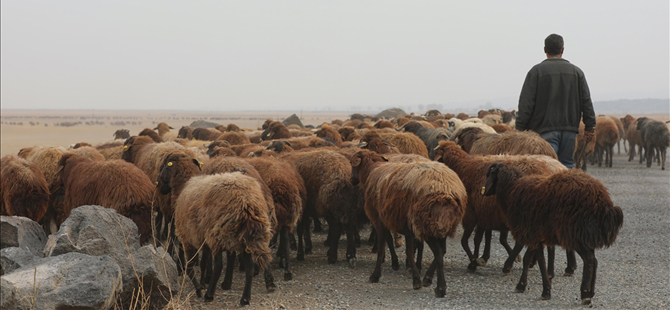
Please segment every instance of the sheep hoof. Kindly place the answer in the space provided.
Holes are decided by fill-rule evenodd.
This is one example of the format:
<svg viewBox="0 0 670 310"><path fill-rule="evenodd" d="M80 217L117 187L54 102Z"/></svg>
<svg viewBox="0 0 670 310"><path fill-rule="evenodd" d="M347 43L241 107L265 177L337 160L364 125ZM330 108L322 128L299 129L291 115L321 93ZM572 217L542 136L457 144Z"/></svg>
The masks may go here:
<svg viewBox="0 0 670 310"><path fill-rule="evenodd" d="M275 291L276 287L273 283L271 283L266 285L266 289L268 293L273 293Z"/></svg>
<svg viewBox="0 0 670 310"><path fill-rule="evenodd" d="M213 300L213 296L209 296L206 294L205 293L204 300L206 302L212 302Z"/></svg>
<svg viewBox="0 0 670 310"><path fill-rule="evenodd" d="M468 272L473 273L476 271L477 267L477 265L475 261L472 261L468 266L467 268Z"/></svg>
<svg viewBox="0 0 670 310"><path fill-rule="evenodd" d="M506 267L503 267L502 271L504 274L508 274L510 273L512 268L510 267L504 266Z"/></svg>
<svg viewBox="0 0 670 310"><path fill-rule="evenodd" d="M521 293L525 292L526 286L526 285L522 283L518 283L516 287L516 292Z"/></svg>
<svg viewBox="0 0 670 310"><path fill-rule="evenodd" d="M222 282L222 286L221 284L222 290L230 290L232 285L232 283Z"/></svg>
<svg viewBox="0 0 670 310"><path fill-rule="evenodd" d="M371 283L378 283L380 277L373 274L372 274L369 279Z"/></svg>
<svg viewBox="0 0 670 310"><path fill-rule="evenodd" d="M482 258L477 258L475 261L475 262L477 265L478 266L486 266L487 262L487 261Z"/></svg>
<svg viewBox="0 0 670 310"><path fill-rule="evenodd" d="M291 243L293 244L290 244L290 248L292 251L296 251L297 249L297 247L295 243Z"/></svg>
<svg viewBox="0 0 670 310"><path fill-rule="evenodd" d="M551 292L543 292L542 295L542 300L550 300L551 298Z"/></svg>
<svg viewBox="0 0 670 310"><path fill-rule="evenodd" d="M414 279L413 277L413 288L414 290L418 290L422 288L422 286L423 286L420 278L419 277L415 277Z"/></svg>
<svg viewBox="0 0 670 310"><path fill-rule="evenodd" d="M566 269L564 275L564 276L569 277L570 277L574 275L574 270Z"/></svg>
<svg viewBox="0 0 670 310"><path fill-rule="evenodd" d="M201 291L200 289L196 289L196 296L199 298L203 297L202 296Z"/></svg>
<svg viewBox="0 0 670 310"><path fill-rule="evenodd" d="M328 262L328 264L335 264L337 262L337 258L335 257L329 256L327 260Z"/></svg>
<svg viewBox="0 0 670 310"><path fill-rule="evenodd" d="M348 261L348 263L351 268L355 268L356 262L356 258L350 258Z"/></svg>
<svg viewBox="0 0 670 310"><path fill-rule="evenodd" d="M582 301L582 305L590 305L592 301L591 298L583 298Z"/></svg>
<svg viewBox="0 0 670 310"><path fill-rule="evenodd" d="M309 248L305 248L304 254L305 253L307 255L312 254L312 249L311 247Z"/></svg>
<svg viewBox="0 0 670 310"><path fill-rule="evenodd" d="M392 262L392 269L395 271L399 270L400 266L398 262L396 261L397 262Z"/></svg>
<svg viewBox="0 0 670 310"><path fill-rule="evenodd" d="M240 305L243 306L249 305L249 301L250 302L248 299L244 298L243 297L240 301Z"/></svg>
<svg viewBox="0 0 670 310"><path fill-rule="evenodd" d="M304 253L299 253L297 256L297 261L304 261L305 259Z"/></svg>
<svg viewBox="0 0 670 310"><path fill-rule="evenodd" d="M435 290L435 296L438 298L443 298L446 294L446 288L447 287L443 288L436 287Z"/></svg>
<svg viewBox="0 0 670 310"><path fill-rule="evenodd" d="M426 287L430 287L432 284L432 277L426 277L428 276L424 277L423 282L423 286Z"/></svg>
<svg viewBox="0 0 670 310"><path fill-rule="evenodd" d="M284 276L284 280L287 281L291 281L292 279L292 273L288 272L290 273L285 273Z"/></svg>

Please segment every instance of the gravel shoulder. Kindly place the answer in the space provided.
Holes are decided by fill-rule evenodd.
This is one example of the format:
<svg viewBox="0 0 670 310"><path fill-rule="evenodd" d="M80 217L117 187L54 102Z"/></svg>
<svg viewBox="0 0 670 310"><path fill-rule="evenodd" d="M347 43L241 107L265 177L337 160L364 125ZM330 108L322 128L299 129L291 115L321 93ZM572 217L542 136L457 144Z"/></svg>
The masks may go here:
<svg viewBox="0 0 670 310"><path fill-rule="evenodd" d="M467 257L460 245L461 232L447 242L447 252L444 259L447 294L445 298L434 298L433 287L412 291L412 281L408 271L404 269L404 247L397 249L401 266L396 272L392 270L388 253L379 283L369 283L368 278L373 269L376 256L370 252L370 247L366 242L370 231L367 227L360 232L363 242L357 253L358 259L355 269L349 268L344 261L345 243L344 236L340 242L338 263L330 266L326 261L325 234L313 234L314 252L303 262L297 262L293 251L291 261L294 281L284 281L280 270L275 266L273 272L277 289L272 293L266 293L262 277L254 277L251 305L252 309L419 309L427 308L492 309L544 308L559 309L582 308L579 296L583 264L578 256L578 268L573 277L563 277L562 272L566 265L565 252L557 248L556 275L552 287L552 300L544 301L540 298L542 287L540 274L537 266L529 272L529 283L526 293L516 293L514 289L521 273L521 263L516 263L511 273L506 275L501 272L506 254L498 242L498 234L494 231L491 258L486 266L481 267L474 273L467 272ZM627 160L627 155L615 155L613 168L588 167L588 172L605 184L615 204L624 210L624 224L613 247L596 251L598 266L595 297L590 308L613 309L666 309L670 307L670 171L663 171L655 164L650 168ZM206 303L194 296L189 301L193 309L237 308L243 287L243 273L235 271L232 290L224 291L217 287L214 302ZM424 272L433 255L426 245L424 252ZM184 287L185 295L194 292L190 281L186 280Z"/></svg>

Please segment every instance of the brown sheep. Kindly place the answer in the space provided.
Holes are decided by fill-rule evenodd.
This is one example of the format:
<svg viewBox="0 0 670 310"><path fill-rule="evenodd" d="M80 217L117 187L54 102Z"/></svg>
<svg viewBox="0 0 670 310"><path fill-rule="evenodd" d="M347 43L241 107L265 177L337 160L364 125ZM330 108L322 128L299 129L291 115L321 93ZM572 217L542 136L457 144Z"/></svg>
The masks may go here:
<svg viewBox="0 0 670 310"><path fill-rule="evenodd" d="M343 141L350 141L359 140L362 136L356 132L354 127L348 126L345 127L341 127L338 131L339 132L341 136Z"/></svg>
<svg viewBox="0 0 670 310"><path fill-rule="evenodd" d="M14 155L6 155L0 161L0 215L19 216L27 217L36 222L40 222L47 211L49 199L49 187L43 173L36 164L32 163L25 159Z"/></svg>
<svg viewBox="0 0 670 310"><path fill-rule="evenodd" d="M240 127L235 124L231 123L227 125L225 129L225 132L241 132L241 131Z"/></svg>
<svg viewBox="0 0 670 310"><path fill-rule="evenodd" d="M222 133L217 137L212 140L221 140L229 142L230 145L239 145L248 144L252 142L250 140L244 133L240 132L236 132L233 131L229 132Z"/></svg>
<svg viewBox="0 0 670 310"><path fill-rule="evenodd" d="M429 158L429 154L426 146L424 142L417 136L411 133L398 132L394 134L388 138L388 142L396 147L400 153L405 154L414 154Z"/></svg>
<svg viewBox="0 0 670 310"><path fill-rule="evenodd" d="M266 150L273 151L277 153L288 152L294 151L293 150L293 149L290 142L286 140L275 140L271 142L271 143L267 145Z"/></svg>
<svg viewBox="0 0 670 310"><path fill-rule="evenodd" d="M268 128L269 128L270 124L274 122L272 119L266 119L262 126L262 129L265 130Z"/></svg>
<svg viewBox="0 0 670 310"><path fill-rule="evenodd" d="M364 122L358 119L352 119L354 120L349 120L344 122L341 126L343 127L346 126L350 126L356 128L358 128L359 125L363 123Z"/></svg>
<svg viewBox="0 0 670 310"><path fill-rule="evenodd" d="M492 124L494 125L490 125L497 133L501 133L505 132L512 131L512 128L509 126L505 124Z"/></svg>
<svg viewBox="0 0 670 310"><path fill-rule="evenodd" d="M182 244L187 258L186 272L195 287L197 296L201 298L201 288L195 276L192 266L194 257L199 248L203 247L203 256L214 257L214 270L204 297L207 302L213 300L215 289L223 268L222 253L227 250L227 267L222 286L224 290L230 289L232 282L233 267L235 255L239 254L245 269L245 283L240 305L249 305L251 294L251 286L255 263L262 269L267 270L272 259L269 244L272 233L267 204L258 181L239 172L200 176L200 166L198 162L184 155L170 155L162 162L158 187L163 195L171 194L174 200L175 216L175 232Z"/></svg>
<svg viewBox="0 0 670 310"><path fill-rule="evenodd" d="M464 121L465 120L469 119L470 117L470 116L466 114L461 112L462 113L460 113L455 117L457 118Z"/></svg>
<svg viewBox="0 0 670 310"><path fill-rule="evenodd" d="M192 135L193 139L205 141L212 141L216 139L223 134L222 133L222 132L218 130L209 128L195 128L192 133Z"/></svg>
<svg viewBox="0 0 670 310"><path fill-rule="evenodd" d="M162 123L157 124L157 126L153 129L158 131L158 135L162 137L166 134L170 132L170 129L175 129L164 122L160 122Z"/></svg>
<svg viewBox="0 0 670 310"><path fill-rule="evenodd" d="M548 174L552 172L542 160L537 160L529 155L480 156L468 154L456 144L450 141L442 141L435 152L436 160L443 163L457 173L466 188L468 196L467 208L462 220L464 232L460 243L471 261L467 269L473 273L478 266L485 266L490 256L490 230L500 230L500 242L505 248L508 254L513 253L506 239L508 230L502 213L499 209L498 204L494 197L485 197L480 193L486 179L486 171L493 162L500 162L508 164L529 174ZM487 235L483 257L478 257L479 244L485 230ZM474 256L469 247L468 240L476 226L477 232L474 243L475 251ZM506 262L502 272L508 273L511 268L515 258L510 256ZM553 161L558 165L560 170L567 169L555 159L544 157Z"/></svg>
<svg viewBox="0 0 670 310"><path fill-rule="evenodd" d="M207 149L207 155L211 155L211 154L217 146L218 147L230 148L230 146L231 146L229 142L224 140L216 140L206 145ZM236 154L232 156L237 156Z"/></svg>
<svg viewBox="0 0 670 310"><path fill-rule="evenodd" d="M399 128L406 124L410 121L409 118L405 117L400 117L396 119L396 127Z"/></svg>
<svg viewBox="0 0 670 310"><path fill-rule="evenodd" d="M610 117L604 116L599 116L596 118L595 139L596 143L595 152L598 158L598 167L602 166L603 157L602 159L603 151L605 154L605 167L612 167L613 153L613 146L619 141L619 131L615 122Z"/></svg>
<svg viewBox="0 0 670 310"><path fill-rule="evenodd" d="M64 148L59 146L43 147L45 146L36 146L34 147L27 147L20 150L18 154L19 157L26 159L30 162L38 166L43 173L48 185L51 187L57 180L56 174L59 160L68 151Z"/></svg>
<svg viewBox="0 0 670 310"><path fill-rule="evenodd" d="M86 146L93 146L89 143L85 142L78 142L80 143L76 143L70 147L72 148L70 149L75 149Z"/></svg>
<svg viewBox="0 0 670 310"><path fill-rule="evenodd" d="M139 169L133 165L121 160L95 161L72 154L65 154L58 163L60 169L59 182L64 191L63 209L55 210L57 215L56 220L59 225L68 217L73 209L82 205L98 205L116 210L120 214L129 218L137 225L141 243L147 243L151 235L151 221L152 203L155 187L149 178Z"/></svg>
<svg viewBox="0 0 670 310"><path fill-rule="evenodd" d="M274 158L265 157L261 158L252 158L247 160L258 172L265 183L271 191L274 203L277 222L277 232L279 235L279 242L278 255L280 258L280 267L284 266L284 280L292 280L292 275L289 269L289 234L296 226L302 214L303 208L303 203L306 199L306 189L303 181L296 168L287 162Z"/></svg>
<svg viewBox="0 0 670 310"><path fill-rule="evenodd" d="M70 150L68 150L68 153L71 153L84 158L88 158L92 160L99 161L104 161L105 159L104 155L95 148L94 148L90 146L83 146L85 147L74 148Z"/></svg>
<svg viewBox="0 0 670 310"><path fill-rule="evenodd" d="M347 238L347 261L352 268L355 264L356 258L355 235L357 217L363 213L357 206L357 194L355 188L350 182L351 166L348 159L343 155L331 150L319 149L318 150L286 153L281 157L296 167L303 180L307 190L307 199L304 204L303 215L297 229L298 241L298 248L297 259L303 261L305 254L310 254L312 247L309 228L310 219L316 216L325 218L329 225L328 241L330 248L327 253L328 257L328 263L332 264L337 261L337 255L338 241L344 228ZM305 242L303 246L303 233Z"/></svg>
<svg viewBox="0 0 670 310"><path fill-rule="evenodd" d="M579 169L581 165L581 168L583 171L587 171L586 159L590 157L594 151L596 143L595 138L587 144L584 136L585 126L583 122L580 122L579 132L575 140L576 145L574 155L575 168Z"/></svg>
<svg viewBox="0 0 670 310"><path fill-rule="evenodd" d="M123 151L123 147L124 141L116 140L118 141L105 142L98 144L94 146L105 158L106 160L115 159L121 159Z"/></svg>
<svg viewBox="0 0 670 310"><path fill-rule="evenodd" d="M341 126L343 125L344 121L343 121L339 119L334 119L336 120L332 120L331 123L331 124L335 124Z"/></svg>
<svg viewBox="0 0 670 310"><path fill-rule="evenodd" d="M646 117L642 117L638 119L637 128L641 133L644 146L647 163L647 167L650 167L653 161L654 154L657 153L659 163L664 171L665 169L665 162L667 149L670 145L670 131L664 123L660 121L649 119Z"/></svg>
<svg viewBox="0 0 670 310"><path fill-rule="evenodd" d="M515 132L513 131L500 134L495 134L485 135L474 141L469 152L470 154L487 155L507 154L508 155L528 155L532 154L549 156L557 160L557 156L552 146L536 133L531 131Z"/></svg>
<svg viewBox="0 0 670 310"><path fill-rule="evenodd" d="M520 293L526 290L528 269L534 255L538 263L542 276L543 288L542 299L551 299L551 284L545 264L543 247L559 245L566 250L577 251L584 263L581 291L582 305L590 304L594 294L596 274L598 264L594 254L595 249L611 246L615 241L620 228L623 224L623 213L620 207L614 206L606 188L600 181L577 169L564 171L550 175L528 175L510 166L500 163L494 163L487 169L485 185L481 190L485 196L495 195L499 203L500 209L505 216L507 226L516 241L527 246L528 250L523 258L523 272L516 288Z"/></svg>
<svg viewBox="0 0 670 310"><path fill-rule="evenodd" d="M220 156L227 157L225 156L234 157L238 155L231 149L227 147L222 147L216 146L210 151L206 151L209 153L209 157L212 158L219 156Z"/></svg>
<svg viewBox="0 0 670 310"><path fill-rule="evenodd" d="M283 123L278 121L274 121L268 125L267 129L265 129L261 135L262 140L286 139L292 138L293 137L289 131Z"/></svg>
<svg viewBox="0 0 670 310"><path fill-rule="evenodd" d="M376 130L370 130L364 134L360 141L359 147L364 148L376 152L380 154L401 154L396 147L387 141L383 140Z"/></svg>
<svg viewBox="0 0 670 310"><path fill-rule="evenodd" d="M639 153L639 163L642 163L643 159L643 147L644 143L642 139L642 134L637 128L637 121L635 118L630 124L627 129L626 133L627 139L629 143L629 162L633 160L636 154L636 145L638 150L637 153Z"/></svg>
<svg viewBox="0 0 670 310"><path fill-rule="evenodd" d="M378 282L381 275L381 267L385 254L386 237L390 237L390 231L395 231L405 235L408 240L426 241L434 254L433 262L438 274L438 281L435 293L437 297L444 297L446 290L442 260L446 249L446 237L453 237L463 216L467 202L466 191L457 174L442 164L434 162L396 163L387 163L385 157L367 150L363 150L356 153L351 160L352 171L351 176L352 184L361 183L365 189L365 211L376 230L378 247L376 267L369 279L373 283ZM414 289L420 289L422 285L419 272L413 258L413 242L407 242L408 249L407 256L412 273ZM399 268L396 257L391 264L395 271ZM393 260L394 256L394 247L390 247Z"/></svg>
<svg viewBox="0 0 670 310"><path fill-rule="evenodd" d="M182 138L191 140L193 138L192 134L193 130L194 129L188 126L182 126L178 132L177 138Z"/></svg>
<svg viewBox="0 0 670 310"><path fill-rule="evenodd" d="M492 114L488 111L484 110L480 110L477 115L477 117L481 119L485 117L486 116Z"/></svg>
<svg viewBox="0 0 670 310"><path fill-rule="evenodd" d="M158 143L163 142L163 139L153 130L149 128L145 128L137 135L140 136L147 136L151 138L154 142Z"/></svg>
<svg viewBox="0 0 670 310"><path fill-rule="evenodd" d="M447 120L453 118L457 115L455 115L451 113L447 113L443 115L445 117L443 118Z"/></svg>
<svg viewBox="0 0 670 310"><path fill-rule="evenodd" d="M320 129L315 132L316 136L326 140L330 139L336 146L340 146L342 144L343 140L339 132L334 129L330 126L326 124L323 124Z"/></svg>
<svg viewBox="0 0 670 310"><path fill-rule="evenodd" d="M395 126L389 121L385 120L381 120L376 123L375 123L373 127L378 129L385 128L395 128Z"/></svg>
<svg viewBox="0 0 670 310"><path fill-rule="evenodd" d="M620 119L613 116L608 116L616 123L619 133L619 141L617 142L618 154L620 154L620 142L623 141L624 147L624 152L626 152L625 137L625 130L623 124Z"/></svg>

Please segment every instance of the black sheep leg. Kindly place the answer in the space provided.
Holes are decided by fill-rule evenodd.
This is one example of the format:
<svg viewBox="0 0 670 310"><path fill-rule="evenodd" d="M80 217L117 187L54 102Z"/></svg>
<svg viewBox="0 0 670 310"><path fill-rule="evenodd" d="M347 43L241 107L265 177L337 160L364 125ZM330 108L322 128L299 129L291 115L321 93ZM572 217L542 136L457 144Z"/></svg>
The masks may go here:
<svg viewBox="0 0 670 310"><path fill-rule="evenodd" d="M525 291L528 282L527 280L528 272L531 262L534 258L535 254L535 249L531 249L529 248L524 255L523 260L523 269L522 274L518 283L516 287L516 291L522 293Z"/></svg>
<svg viewBox="0 0 670 310"><path fill-rule="evenodd" d="M549 279L551 280L554 278L555 272L554 274L555 254L555 246L547 246L547 274Z"/></svg>
<svg viewBox="0 0 670 310"><path fill-rule="evenodd" d="M543 285L542 299L545 300L551 299L551 281L547 273L547 269L545 263L544 251L543 247L541 247L535 251L537 263L541 273Z"/></svg>
<svg viewBox="0 0 670 310"><path fill-rule="evenodd" d="M474 249L473 258L470 263L468 267L468 271L473 272L475 271L480 262L477 261L481 260L479 258L479 250L485 231L483 230L479 227L477 227L475 231L474 244Z"/></svg>
<svg viewBox="0 0 670 310"><path fill-rule="evenodd" d="M390 252L392 263L392 269L394 270L398 270L400 266L397 254L395 250L395 245L394 243L395 239L392 233L388 230L385 231L387 231L386 240Z"/></svg>
<svg viewBox="0 0 670 310"><path fill-rule="evenodd" d="M477 261L480 267L481 266L485 266L490 257L491 246L492 234L492 230L486 230L485 233L485 239L484 237L485 243L484 250L481 258L482 259Z"/></svg>
<svg viewBox="0 0 670 310"><path fill-rule="evenodd" d="M305 227L304 222L305 221L301 219L298 223L296 228L297 232L298 243L297 248L297 260L300 261L304 261L305 259L305 253L303 240Z"/></svg>
<svg viewBox="0 0 670 310"><path fill-rule="evenodd" d="M232 286L232 280L235 262L236 257L236 253L232 251L228 251L227 253L227 257L226 268L224 279L221 286L223 290L230 290Z"/></svg>
<svg viewBox="0 0 670 310"><path fill-rule="evenodd" d="M414 246L417 254L415 263L418 270L420 271L422 268L422 261L423 255L424 245L423 241L419 241L418 239L414 238L413 243L414 241Z"/></svg>
<svg viewBox="0 0 670 310"><path fill-rule="evenodd" d="M274 283L274 277L268 267L264 271L264 279L266 286L266 291L270 293L275 291L276 287ZM255 271L259 271L259 267L255 265Z"/></svg>
<svg viewBox="0 0 670 310"><path fill-rule="evenodd" d="M210 280L208 289L204 297L204 301L212 301L216 287L216 285L221 275L223 267L222 256L222 252L218 252L214 257L214 269Z"/></svg>
<svg viewBox="0 0 670 310"><path fill-rule="evenodd" d="M575 252L574 250L566 250L567 263L567 267L566 267L564 276L572 276L577 267Z"/></svg>
<svg viewBox="0 0 670 310"><path fill-rule="evenodd" d="M337 262L337 256L338 246L342 228L342 224L337 221L334 216L327 216L326 219L328 223L329 227L328 239L331 240L329 250L327 251L328 261L329 264L333 264Z"/></svg>
<svg viewBox="0 0 670 310"><path fill-rule="evenodd" d="M597 265L597 261L593 250L588 249L578 251L578 253L582 259L584 264L583 271L583 275L581 287L581 294L582 304L585 305L591 304L592 298L594 295L595 282Z"/></svg>
<svg viewBox="0 0 670 310"><path fill-rule="evenodd" d="M469 238L476 227L468 225L463 227L464 231L461 239L461 243L462 247L466 253L467 256L470 263L467 267L469 271L473 271L476 270L476 265L471 264L476 258L470 249L469 244ZM432 279L432 274L431 277Z"/></svg>
<svg viewBox="0 0 670 310"><path fill-rule="evenodd" d="M350 222L344 225L345 231L347 239L347 247L346 258L348 263L351 268L355 267L356 261L356 239L357 231L355 223ZM360 243L360 238L359 241Z"/></svg>
<svg viewBox="0 0 670 310"><path fill-rule="evenodd" d="M280 231L279 246L278 252L281 254L280 263L280 267L283 260L284 276L284 280L287 281L292 280L292 274L289 267L289 262L290 258L289 251L289 238L288 233L289 227L283 226Z"/></svg>
<svg viewBox="0 0 670 310"><path fill-rule="evenodd" d="M382 227L380 222L378 230L377 228L377 242L378 248L377 255L377 259L374 271L370 277L370 282L375 283L379 282L379 278L381 277L381 266L385 258L386 236L390 234L386 228Z"/></svg>
<svg viewBox="0 0 670 310"><path fill-rule="evenodd" d="M245 252L241 254L242 261L244 262L245 270L245 282L242 297L240 301L240 305L244 306L250 303L251 288L254 272L254 264L251 257L251 254Z"/></svg>
<svg viewBox="0 0 670 310"><path fill-rule="evenodd" d="M414 235L408 228L405 232L406 241L405 239L406 247L406 266L411 270L413 282L413 289L417 290L421 288L422 286L420 273L418 269L414 260L415 246L414 239L415 241Z"/></svg>
<svg viewBox="0 0 670 310"><path fill-rule="evenodd" d="M428 238L427 242L432 251L434 255L434 264L436 265L437 279L437 286L435 289L435 293L436 297L440 298L446 296L446 284L444 275L443 264L443 251L442 240L435 238Z"/></svg>
<svg viewBox="0 0 670 310"><path fill-rule="evenodd" d="M201 287L196 278L195 273L193 269L193 264L196 253L196 249L190 246L184 245L183 246L186 257L186 272L188 276L191 280L194 286L196 293L197 297L202 297L201 292Z"/></svg>
<svg viewBox="0 0 670 310"><path fill-rule="evenodd" d="M209 283L212 275L211 265L212 261L212 254L210 248L205 244L202 249L201 256L201 261L200 265L201 273L200 282L203 286Z"/></svg>
<svg viewBox="0 0 670 310"><path fill-rule="evenodd" d="M516 260L523 248L523 244L516 242L514 248L513 248L504 264L503 270L501 271L506 274L510 272Z"/></svg>

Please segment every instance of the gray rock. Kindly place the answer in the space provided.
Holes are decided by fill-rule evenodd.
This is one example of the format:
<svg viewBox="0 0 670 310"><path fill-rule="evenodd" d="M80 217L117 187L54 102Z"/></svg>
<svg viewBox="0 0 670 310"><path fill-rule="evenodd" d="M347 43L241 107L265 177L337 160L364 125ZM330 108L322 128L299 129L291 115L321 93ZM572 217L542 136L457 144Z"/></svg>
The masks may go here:
<svg viewBox="0 0 670 310"><path fill-rule="evenodd" d="M9 247L20 247L28 250L35 255L43 257L42 251L47 240L47 236L41 226L36 222L24 217L12 216L0 216L0 250Z"/></svg>
<svg viewBox="0 0 670 310"><path fill-rule="evenodd" d="M14 296L3 297L3 302L15 303L18 309L110 309L114 304L115 296L121 292L122 284L121 270L114 260L108 256L93 256L77 253L69 253L43 259L36 265L19 269L2 277L4 287L6 282L16 289ZM33 307L30 302L34 301Z"/></svg>
<svg viewBox="0 0 670 310"><path fill-rule="evenodd" d="M16 309L16 290L14 286L8 281L1 277L0 282L0 308L4 310L12 310Z"/></svg>
<svg viewBox="0 0 670 310"><path fill-rule="evenodd" d="M149 304L151 309L161 309L168 303L170 296L178 295L180 287L177 268L175 263L162 247L156 248L152 245L148 245L139 249L132 254L132 266L129 259L119 264L127 264L130 274L124 274L124 290L119 301L119 305L123 308L129 304L132 300L132 294L137 294L137 288L142 288L144 293L144 299L149 295Z"/></svg>
<svg viewBox="0 0 670 310"><path fill-rule="evenodd" d="M292 115L282 121L282 123L286 126L288 126L294 124L298 125L302 128L304 128L304 126L300 120L300 119L296 114L292 114Z"/></svg>
<svg viewBox="0 0 670 310"><path fill-rule="evenodd" d="M15 270L30 265L41 258L35 255L27 249L18 247L11 247L0 250L0 275L8 274Z"/></svg>
<svg viewBox="0 0 670 310"><path fill-rule="evenodd" d="M193 121L189 126L189 127L196 128L213 128L219 125L218 123L210 122L202 120L196 120L198 121Z"/></svg>
<svg viewBox="0 0 670 310"><path fill-rule="evenodd" d="M403 110L398 108L390 108L392 109L388 109L384 110L376 115L376 117L379 117L387 119L402 117L408 114Z"/></svg>

